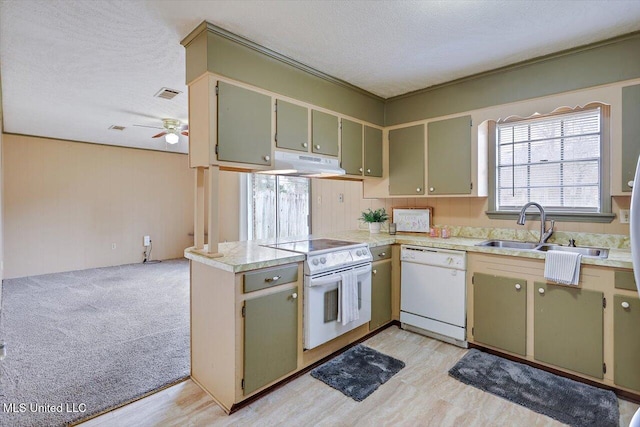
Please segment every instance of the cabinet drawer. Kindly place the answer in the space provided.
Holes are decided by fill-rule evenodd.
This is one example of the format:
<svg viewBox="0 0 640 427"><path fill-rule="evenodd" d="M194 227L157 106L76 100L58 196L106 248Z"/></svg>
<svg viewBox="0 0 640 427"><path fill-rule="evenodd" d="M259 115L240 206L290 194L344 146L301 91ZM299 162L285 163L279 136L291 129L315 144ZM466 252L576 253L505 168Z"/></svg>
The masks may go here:
<svg viewBox="0 0 640 427"><path fill-rule="evenodd" d="M623 289L635 291L636 287L633 270L616 270L614 274L614 284L616 289Z"/></svg>
<svg viewBox="0 0 640 427"><path fill-rule="evenodd" d="M391 257L391 248L390 244L385 246L381 246L372 248L369 248L373 258L373 262L388 259L392 258Z"/></svg>
<svg viewBox="0 0 640 427"><path fill-rule="evenodd" d="M255 291L273 286L298 281L298 266L294 264L279 267L249 272L244 274L244 286L243 291L246 293Z"/></svg>

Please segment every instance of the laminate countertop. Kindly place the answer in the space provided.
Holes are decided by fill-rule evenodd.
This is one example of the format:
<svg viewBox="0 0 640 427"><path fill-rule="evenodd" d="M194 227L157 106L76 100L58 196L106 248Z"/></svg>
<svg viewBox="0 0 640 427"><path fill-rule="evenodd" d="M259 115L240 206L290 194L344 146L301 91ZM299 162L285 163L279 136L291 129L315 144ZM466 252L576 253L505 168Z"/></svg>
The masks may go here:
<svg viewBox="0 0 640 427"><path fill-rule="evenodd" d="M366 243L371 247L394 244L408 244L426 247L457 250L469 252L530 258L545 259L545 253L538 251L475 246L487 238L453 237L446 239L414 234L403 234L389 235L388 233L372 234L365 230L353 230L317 235L301 236L279 240L280 242L322 238L331 238L362 243ZM296 262L300 262L305 259L305 255L283 250L270 248L262 245L277 242L274 240L262 240L219 243L219 251L222 257L212 257L206 253L206 245L204 250L198 250L194 247L187 248L184 253L186 258L223 270L236 273ZM606 259L582 257L582 264L631 269L633 269L630 248L609 248L609 255Z"/></svg>

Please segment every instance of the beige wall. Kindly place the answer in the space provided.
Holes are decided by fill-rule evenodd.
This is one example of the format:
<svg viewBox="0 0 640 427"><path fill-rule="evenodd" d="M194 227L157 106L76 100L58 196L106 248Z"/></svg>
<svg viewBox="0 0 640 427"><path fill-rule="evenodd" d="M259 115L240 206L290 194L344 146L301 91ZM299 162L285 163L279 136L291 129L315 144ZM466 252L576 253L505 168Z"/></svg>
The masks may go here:
<svg viewBox="0 0 640 427"><path fill-rule="evenodd" d="M185 155L6 134L4 138L2 150L3 159L5 239L6 257L4 261L6 278L141 262L143 258L143 235L150 235L153 242L152 259L165 259L181 257L185 248L193 244L193 196L193 174Z"/></svg>

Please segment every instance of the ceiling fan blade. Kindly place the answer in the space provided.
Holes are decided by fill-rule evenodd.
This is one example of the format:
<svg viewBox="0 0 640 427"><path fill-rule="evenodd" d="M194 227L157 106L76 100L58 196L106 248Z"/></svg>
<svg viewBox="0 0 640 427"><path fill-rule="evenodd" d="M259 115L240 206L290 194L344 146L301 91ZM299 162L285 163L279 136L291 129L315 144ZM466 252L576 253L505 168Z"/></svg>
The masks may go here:
<svg viewBox="0 0 640 427"><path fill-rule="evenodd" d="M156 129L164 129L163 127L159 126L153 126L137 124L133 124L132 126L136 127L140 127Z"/></svg>
<svg viewBox="0 0 640 427"><path fill-rule="evenodd" d="M165 131L162 132L157 134L151 137L154 138L158 138L163 136L167 134L167 132Z"/></svg>
<svg viewBox="0 0 640 427"><path fill-rule="evenodd" d="M189 132L187 131L182 131L181 134L188 137L189 136Z"/></svg>

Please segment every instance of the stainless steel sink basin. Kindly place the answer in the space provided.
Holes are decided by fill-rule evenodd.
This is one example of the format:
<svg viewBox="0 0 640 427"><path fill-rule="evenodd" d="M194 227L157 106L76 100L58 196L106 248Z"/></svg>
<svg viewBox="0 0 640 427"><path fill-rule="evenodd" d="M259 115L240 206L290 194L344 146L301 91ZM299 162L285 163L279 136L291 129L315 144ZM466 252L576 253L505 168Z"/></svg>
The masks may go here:
<svg viewBox="0 0 640 427"><path fill-rule="evenodd" d="M579 247L570 247L551 244L542 244L536 248L536 250L545 252L551 250L567 252L574 252L579 253L583 256L588 257L603 258L603 259L608 257L609 250L605 248Z"/></svg>
<svg viewBox="0 0 640 427"><path fill-rule="evenodd" d="M477 244L476 246L480 246L489 247L510 249L527 250L531 250L535 249L538 245L537 243L523 242L503 240L489 240Z"/></svg>

